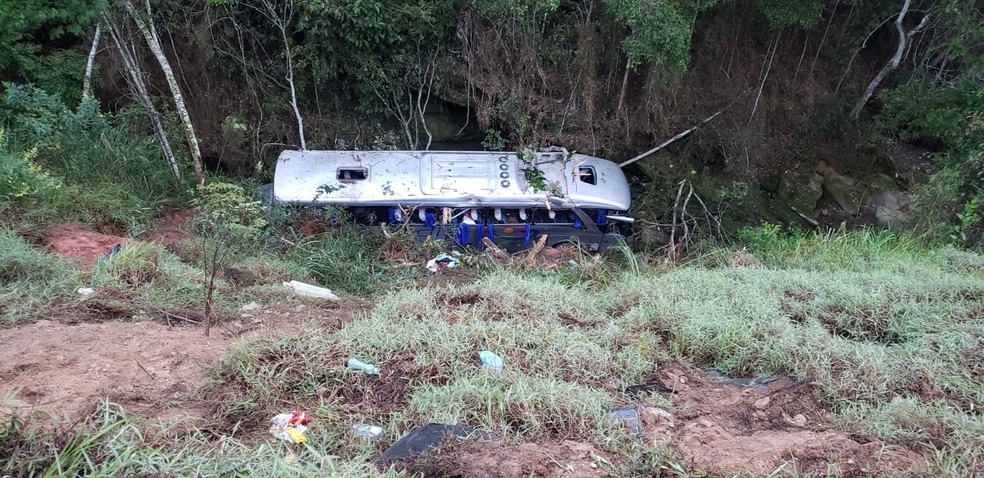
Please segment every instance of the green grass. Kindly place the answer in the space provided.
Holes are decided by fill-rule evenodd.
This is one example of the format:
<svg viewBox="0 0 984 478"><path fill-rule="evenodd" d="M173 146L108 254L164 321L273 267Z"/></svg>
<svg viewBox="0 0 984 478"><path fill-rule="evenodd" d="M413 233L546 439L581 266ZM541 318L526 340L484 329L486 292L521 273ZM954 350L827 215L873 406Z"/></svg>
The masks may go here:
<svg viewBox="0 0 984 478"><path fill-rule="evenodd" d="M922 250L903 237L865 232L840 236L799 238L755 250L753 267L731 267L729 257L750 253L725 250L664 273L637 264L640 271L576 276L572 269L554 273L495 270L467 287L398 290L383 296L368 315L335 332L317 331L292 339L263 340L236 348L217 370L212 392L236 397L226 416L251 422L289 404L308 404L330 428L366 420L387 425L392 438L420 423L436 421L482 426L510 440L534 440L557 435L579 437L628 454L628 447L607 424L603 409L621 403L620 391L671 358L720 369L732 375L791 374L814 384L840 427L920 449L939 450L938 468L963 469L981 459L973 438L984 432L984 422L976 411L984 405L984 389L977 379L984 328L981 321L984 290L980 256L954 250ZM475 354L484 348L495 351L505 358L506 373L493 378L479 368ZM342 361L350 355L382 366L383 374L378 381L343 370ZM396 403L384 404L369 399L354 407L341 398L317 396L319 387L347 389L358 397L393 396ZM564 326L559 317L575 317L583 326Z"/></svg>
<svg viewBox="0 0 984 478"><path fill-rule="evenodd" d="M401 476L392 470L379 472L364 455L361 460L343 460L320 452L325 443L340 438L317 431L307 434L310 441L302 446L293 447L280 442L250 443L193 429L189 430L129 417L120 406L105 402L102 407L73 426L54 430L37 428L16 419L4 423L0 431L0 473L14 477L106 476L333 476ZM293 453L294 459L286 459Z"/></svg>
<svg viewBox="0 0 984 478"><path fill-rule="evenodd" d="M56 255L46 253L32 246L12 230L0 229L0 325L9 326L28 317L35 316L39 310L71 302L75 299L74 293L77 271L73 265L66 260Z"/></svg>
<svg viewBox="0 0 984 478"><path fill-rule="evenodd" d="M0 325L11 326L20 322L43 319L68 321L126 319L137 317L160 317L164 310L181 314L197 315L202 310L204 271L199 267L185 262L156 243L132 242L124 245L119 253L99 260L89 269L80 269L72 262L57 255L44 252L11 230L0 230ZM305 279L304 270L294 263L261 255L254 255L235 266L236 270L227 272L242 284L221 276L217 280L217 292L213 305L220 315L231 315L243 304L253 301L268 302L282 299L286 295L280 282L298 277ZM94 296L83 297L74 292L81 287L91 287L97 292Z"/></svg>
<svg viewBox="0 0 984 478"><path fill-rule="evenodd" d="M408 250L410 257L415 257L418 246L398 236L388 240L378 231L369 231L357 226L343 226L343 227L304 239L289 255L291 260L303 266L318 283L333 290L338 290L361 296L375 296L387 290L403 286L418 276L420 268L409 267L406 265L392 264L384 257L384 253L394 246Z"/></svg>
<svg viewBox="0 0 984 478"><path fill-rule="evenodd" d="M398 280L357 269L372 264L373 245L344 243L345 232L298 247L313 277L332 287L357 291L394 287L379 297L372 311L336 331L307 326L299 336L259 338L230 347L201 393L215 405L214 436L194 431L167 439L162 447L147 447L147 436L105 434L87 446L104 454L119 447L125 469L182 473L190 460L208 456L217 474L247 469L281 472L283 447L249 441L266 435L267 420L276 413L301 408L315 415L311 447L301 465L365 472L374 453L415 427L432 421L482 427L512 443L567 438L588 442L624 459L616 465L615 476L643 476L670 472L700 476L700 470L687 470L668 444L654 446L634 440L608 418L605 409L627 403L621 392L672 359L720 369L734 376L791 374L811 384L832 415L827 425L924 452L930 473L954 476L968 475L984 458L976 445L984 431L984 388L979 380L984 323L984 258L952 249L923 250L903 236L866 232L843 235L778 238L740 250L719 250L684 265L655 268L626 250L606 265L582 260L579 267L545 271L493 268L467 286L400 288ZM133 248L99 266L92 277L105 287L122 287L148 300L169 301L193 293L197 271L155 247ZM383 439L367 444L352 439L348 429L359 422L385 426ZM479 350L493 350L505 359L505 371L496 377L479 367ZM267 267L283 277L304 272L291 261L268 263L259 258L249 269ZM380 365L380 376L368 376L344 368L348 356ZM666 400L653 396L647 403L668 408ZM356 279L345 279L345 267L353 268Z"/></svg>

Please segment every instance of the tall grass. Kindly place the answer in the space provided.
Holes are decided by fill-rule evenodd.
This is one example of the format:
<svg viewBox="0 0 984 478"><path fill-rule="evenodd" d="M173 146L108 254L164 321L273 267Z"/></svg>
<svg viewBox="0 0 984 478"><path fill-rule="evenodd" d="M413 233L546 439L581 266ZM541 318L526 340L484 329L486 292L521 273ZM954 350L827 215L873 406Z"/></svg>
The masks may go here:
<svg viewBox="0 0 984 478"><path fill-rule="evenodd" d="M123 110L108 121L81 113L61 113L49 127L52 132L39 139L17 114L8 132L12 138L21 138L11 142L11 149L32 150L37 157L36 161L61 182L60 188L41 191L29 200L19 204L0 204L0 224L33 234L54 223L77 221L101 227L111 226L132 236L145 231L158 211L167 206L183 206L189 203L193 187L184 180L176 179L164 159L155 138L143 134L145 116L134 110ZM89 126L82 126L61 117L84 118Z"/></svg>
<svg viewBox="0 0 984 478"><path fill-rule="evenodd" d="M164 424L154 424L127 416L122 407L105 402L97 411L81 420L74 428L47 430L24 423L0 436L0 449L6 452L0 458L0 473L13 477L116 476L401 476L392 470L380 471L367 458L342 460L320 452L326 442L339 437L317 432L307 434L310 442L295 448L279 442L250 444L225 436L219 436L193 429L189 430ZM39 441L47 442L47 446L37 447Z"/></svg>
<svg viewBox="0 0 984 478"><path fill-rule="evenodd" d="M291 254L293 260L305 267L317 282L327 287L357 295L368 296L377 295L390 289L402 287L417 276L418 272L417 268L408 268L406 264L389 264L383 256L384 246L388 243L386 238L379 232L352 225L347 225L340 228L316 235L302 241ZM403 244L408 249L417 248L416 244ZM389 243L397 242L403 243L400 238L392 238Z"/></svg>
<svg viewBox="0 0 984 478"><path fill-rule="evenodd" d="M77 271L71 263L61 257L38 250L13 231L8 229L0 229L0 326L10 326L23 319L37 315L39 311L57 304L72 300Z"/></svg>

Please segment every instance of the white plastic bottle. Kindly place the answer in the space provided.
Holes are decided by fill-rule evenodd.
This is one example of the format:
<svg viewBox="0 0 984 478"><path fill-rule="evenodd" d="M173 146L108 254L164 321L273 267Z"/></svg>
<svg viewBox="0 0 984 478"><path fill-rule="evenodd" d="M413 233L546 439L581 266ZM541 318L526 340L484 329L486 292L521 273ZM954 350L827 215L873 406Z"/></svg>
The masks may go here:
<svg viewBox="0 0 984 478"><path fill-rule="evenodd" d="M338 296L333 293L329 289L301 282L297 281L292 281L288 282L283 282L283 285L294 292L295 294L312 297L321 298L329 300L339 300Z"/></svg>

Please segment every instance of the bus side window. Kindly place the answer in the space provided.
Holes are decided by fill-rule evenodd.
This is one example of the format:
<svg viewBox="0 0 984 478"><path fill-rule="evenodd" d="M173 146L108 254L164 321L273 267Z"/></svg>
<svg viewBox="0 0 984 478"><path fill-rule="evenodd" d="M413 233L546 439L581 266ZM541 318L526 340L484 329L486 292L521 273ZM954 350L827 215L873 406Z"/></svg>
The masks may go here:
<svg viewBox="0 0 984 478"><path fill-rule="evenodd" d="M608 211L604 209L582 209L585 213L596 225L601 226L608 224L607 213Z"/></svg>
<svg viewBox="0 0 984 478"><path fill-rule="evenodd" d="M481 210L474 208L467 208L469 209L455 210L452 217L457 217L461 223L469 225L484 224L484 218Z"/></svg>
<svg viewBox="0 0 984 478"><path fill-rule="evenodd" d="M497 219L496 223L507 224L517 224L523 222L522 217L523 215L519 209L501 209L501 216Z"/></svg>

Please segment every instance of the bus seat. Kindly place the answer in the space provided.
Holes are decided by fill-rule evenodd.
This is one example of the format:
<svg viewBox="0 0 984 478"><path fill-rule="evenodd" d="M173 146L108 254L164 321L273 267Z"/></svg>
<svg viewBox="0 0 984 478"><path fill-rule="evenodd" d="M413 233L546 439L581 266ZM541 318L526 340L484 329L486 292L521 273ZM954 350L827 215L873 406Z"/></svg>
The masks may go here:
<svg viewBox="0 0 984 478"><path fill-rule="evenodd" d="M548 217L552 220L556 219L556 215L555 211L551 210L548 210Z"/></svg>
<svg viewBox="0 0 984 478"><path fill-rule="evenodd" d="M472 208L466 210L462 215L462 222L470 225L474 225L481 222L481 218L480 214L477 209Z"/></svg>
<svg viewBox="0 0 984 478"><path fill-rule="evenodd" d="M498 222L502 222L502 211L500 208L496 208L495 210L494 208L494 219Z"/></svg>
<svg viewBox="0 0 984 478"><path fill-rule="evenodd" d="M527 218L526 209L519 209L519 217L522 222L527 222Z"/></svg>

